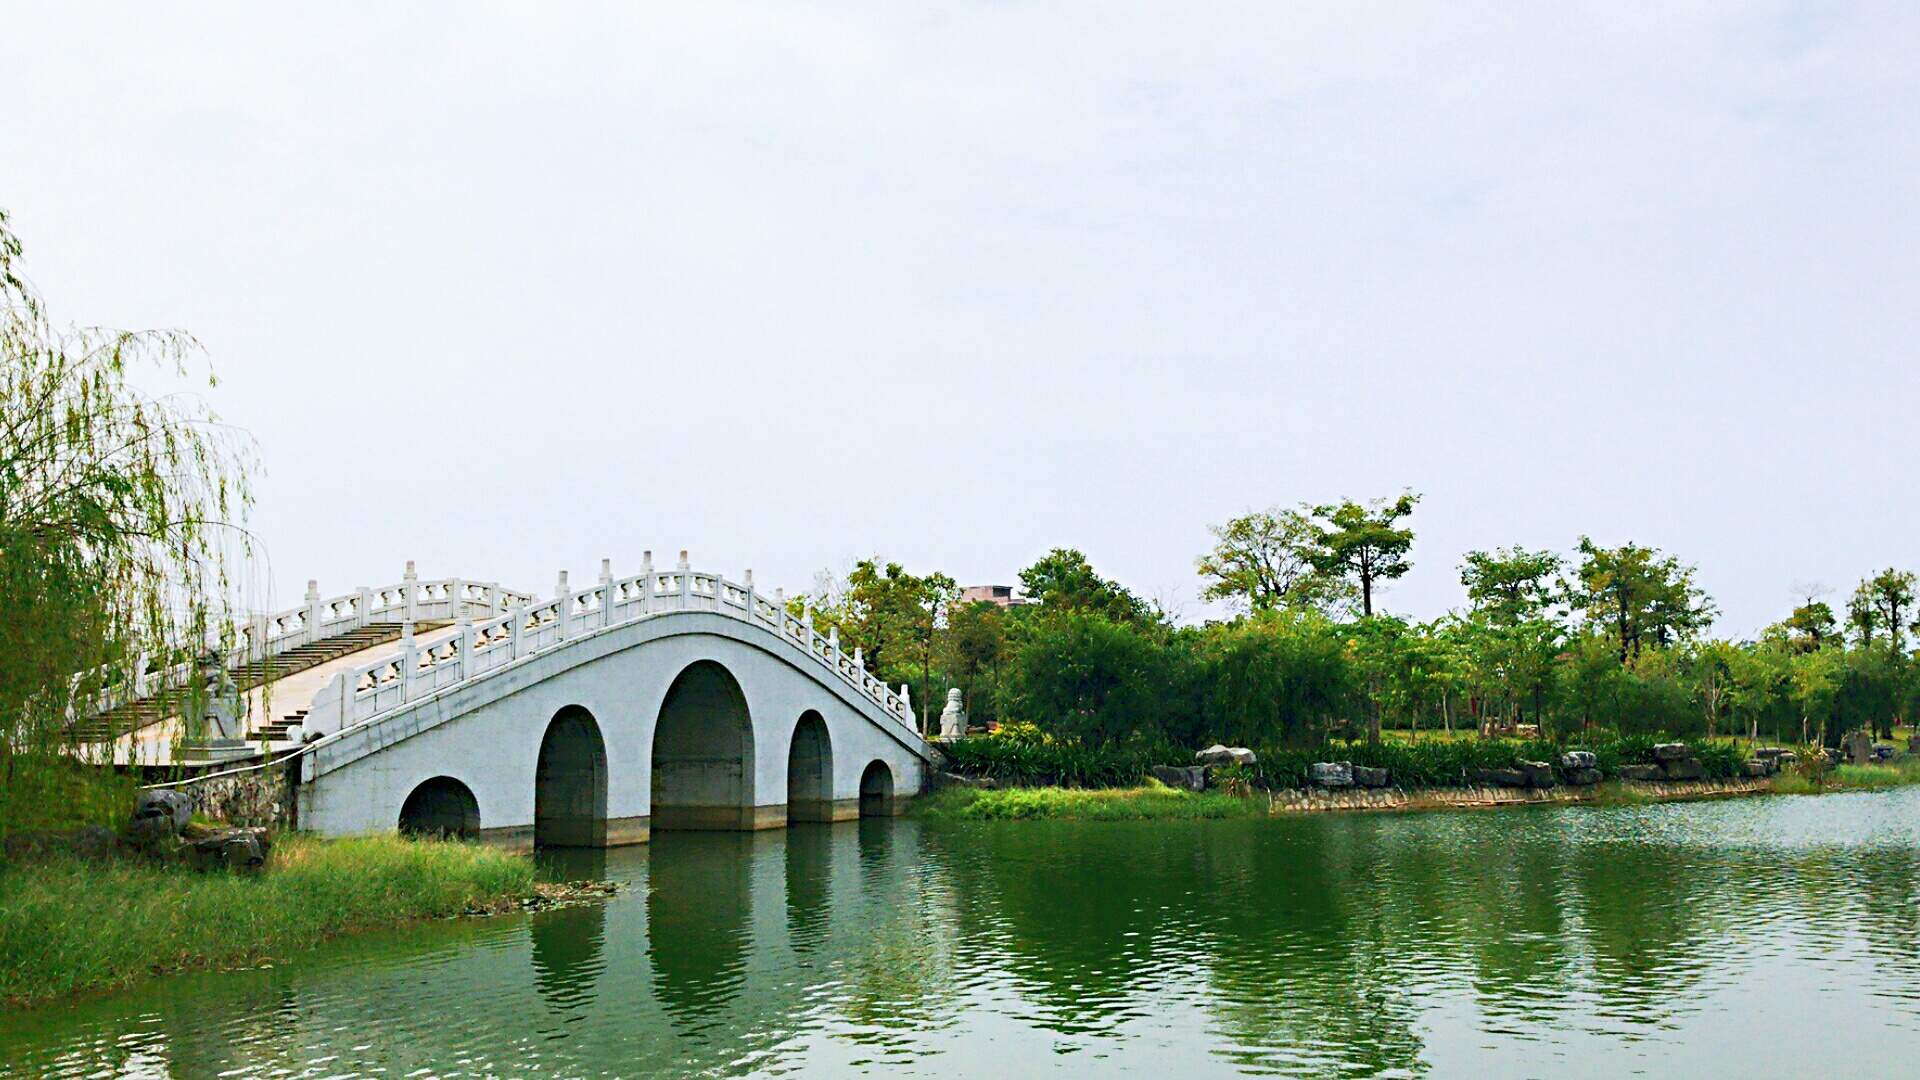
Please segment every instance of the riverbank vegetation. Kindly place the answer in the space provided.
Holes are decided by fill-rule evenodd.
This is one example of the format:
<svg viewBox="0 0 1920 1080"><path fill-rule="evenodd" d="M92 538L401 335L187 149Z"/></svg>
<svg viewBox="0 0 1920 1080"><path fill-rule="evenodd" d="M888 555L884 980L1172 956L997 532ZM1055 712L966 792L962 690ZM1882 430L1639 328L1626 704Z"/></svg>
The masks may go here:
<svg viewBox="0 0 1920 1080"><path fill-rule="evenodd" d="M1217 742L1257 749L1264 783L1289 784L1308 761L1336 759L1383 766L1414 783L1445 783L1522 758L1548 760L1577 743L1611 764L1631 763L1656 741L1687 740L1711 775L1730 775L1745 751L1758 744L1835 746L1853 730L1891 740L1920 707L1920 668L1909 648L1915 603L1915 575L1891 568L1865 578L1839 612L1814 588L1778 622L1748 640L1712 636L1713 602L1697 587L1695 567L1652 547L1579 538L1566 553L1510 548L1467 552L1459 564L1463 605L1438 619L1418 623L1387 611L1385 589L1412 566L1416 496L1275 509L1214 526L1215 546L1197 560L1205 597L1227 604L1230 616L1191 624L1102 575L1075 549L1057 549L1022 571L1015 603L964 600L948 574L916 574L877 558L861 561L845 576L822 574L811 594L790 602L829 626L884 680L911 685L924 730L935 732L944 689L961 688L972 724L1004 726L1013 738L965 741L948 749L957 770L1022 783L1109 786L1134 784L1150 765L1191 762L1194 749Z"/></svg>
<svg viewBox="0 0 1920 1080"><path fill-rule="evenodd" d="M52 856L0 864L0 1002L9 1008L30 1007L78 994L123 987L149 975L195 969L247 966L278 960L344 933L472 912L511 909L534 894L533 861L480 845L386 837L326 842L296 835L278 839L264 872L248 875L204 874L139 858Z"/></svg>
<svg viewBox="0 0 1920 1080"><path fill-rule="evenodd" d="M1270 810L1265 795L1237 796L1211 792L1194 794L1151 783L1132 788L1072 789L1056 787L985 790L952 787L918 801L914 814L928 820L1015 820L1060 819L1103 821L1144 820L1195 820L1265 816Z"/></svg>

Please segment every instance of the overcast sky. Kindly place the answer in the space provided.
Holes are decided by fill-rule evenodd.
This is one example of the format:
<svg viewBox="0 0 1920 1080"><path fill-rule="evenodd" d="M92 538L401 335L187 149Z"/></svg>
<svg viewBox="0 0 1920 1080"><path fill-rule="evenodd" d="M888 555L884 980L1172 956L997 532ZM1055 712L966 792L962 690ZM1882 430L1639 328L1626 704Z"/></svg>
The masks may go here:
<svg viewBox="0 0 1920 1080"><path fill-rule="evenodd" d="M1214 522L1267 505L1418 491L1416 569L1386 597L1390 609L1425 618L1464 602L1455 567L1469 548L1639 542L1695 562L1730 634L1783 617L1800 582L1839 590L1887 564L1919 568L1915 412L1920 403L1920 9L1909 3L1119 4L638 5L124 5L0 3L0 201L27 247L26 270L63 320L190 329L223 379L213 405L256 436L266 466L256 518L283 607L315 576L328 594L396 579L402 565L550 591L557 569L635 571L642 549L800 589L816 569L874 552L971 583L1007 582L1050 546L1082 547L1101 571L1202 616L1193 564Z"/></svg>

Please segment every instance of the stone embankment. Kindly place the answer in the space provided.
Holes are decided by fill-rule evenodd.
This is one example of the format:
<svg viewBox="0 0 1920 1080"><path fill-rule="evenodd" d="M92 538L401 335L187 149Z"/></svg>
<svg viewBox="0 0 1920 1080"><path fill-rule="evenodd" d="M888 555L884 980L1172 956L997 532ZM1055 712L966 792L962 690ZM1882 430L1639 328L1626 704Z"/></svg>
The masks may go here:
<svg viewBox="0 0 1920 1080"><path fill-rule="evenodd" d="M1538 788L1498 786L1415 789L1384 788L1330 789L1288 789L1271 794L1272 813L1366 810L1405 810L1571 804L1607 801L1623 790L1631 800L1671 801L1764 794L1771 790L1770 778L1712 780L1648 782L1622 781L1616 789L1595 786Z"/></svg>

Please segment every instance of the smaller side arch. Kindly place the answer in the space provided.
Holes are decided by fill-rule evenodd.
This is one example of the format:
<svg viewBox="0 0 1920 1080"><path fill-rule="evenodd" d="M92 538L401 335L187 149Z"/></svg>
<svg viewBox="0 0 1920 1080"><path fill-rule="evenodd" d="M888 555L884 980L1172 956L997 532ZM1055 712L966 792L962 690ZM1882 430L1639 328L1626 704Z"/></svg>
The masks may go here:
<svg viewBox="0 0 1920 1080"><path fill-rule="evenodd" d="M861 818L876 817L891 817L897 812L892 771L885 761L876 759L868 764L862 774L859 791L859 814Z"/></svg>
<svg viewBox="0 0 1920 1080"><path fill-rule="evenodd" d="M596 848L607 845L607 763L604 741L594 716L582 706L570 705L558 711L547 726L536 761L534 847Z"/></svg>
<svg viewBox="0 0 1920 1080"><path fill-rule="evenodd" d="M408 835L454 838L466 840L478 838L480 830L480 816L477 801L470 788L461 781L449 776L435 776L416 786L403 803L398 822L399 832Z"/></svg>
<svg viewBox="0 0 1920 1080"><path fill-rule="evenodd" d="M803 713L796 725L790 743L787 765L787 821L792 822L829 822L834 820L832 791L833 759L830 735L824 719L819 712L810 709Z"/></svg>

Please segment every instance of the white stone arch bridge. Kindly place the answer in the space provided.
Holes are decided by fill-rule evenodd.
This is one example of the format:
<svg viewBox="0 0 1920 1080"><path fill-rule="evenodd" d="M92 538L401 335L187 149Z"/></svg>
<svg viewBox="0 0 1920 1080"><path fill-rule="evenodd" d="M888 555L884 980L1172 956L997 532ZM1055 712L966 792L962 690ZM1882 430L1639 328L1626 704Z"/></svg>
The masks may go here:
<svg viewBox="0 0 1920 1080"><path fill-rule="evenodd" d="M655 571L649 555L640 574L614 579L604 562L598 584L575 592L563 572L554 598L543 600L457 580L406 585L420 596L405 609L442 616L433 634L419 634L410 618L396 646L374 659L333 666L290 734L298 741L297 826L331 837L408 830L454 833L512 846L598 846L643 842L654 829L750 830L899 813L921 788L932 749L918 734L905 686L895 692L865 671L858 656L786 609L782 597L757 594L752 584L690 570L683 554L677 568ZM293 620L305 641L366 625L348 598L320 603L310 599L311 616Z"/></svg>

